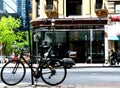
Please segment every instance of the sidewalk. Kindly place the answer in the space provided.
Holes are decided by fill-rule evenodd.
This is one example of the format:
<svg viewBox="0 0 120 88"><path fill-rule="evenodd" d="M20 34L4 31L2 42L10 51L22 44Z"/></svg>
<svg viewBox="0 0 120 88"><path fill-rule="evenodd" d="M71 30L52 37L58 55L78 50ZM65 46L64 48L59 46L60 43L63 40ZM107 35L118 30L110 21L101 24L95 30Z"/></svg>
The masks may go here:
<svg viewBox="0 0 120 88"><path fill-rule="evenodd" d="M98 63L94 64L90 63L77 63L72 67L81 67L79 68L84 67L104 67L104 64Z"/></svg>
<svg viewBox="0 0 120 88"><path fill-rule="evenodd" d="M112 65L101 63L78 63L76 64L72 67L77 68L88 68L95 67L93 68L102 67L120 67L120 63L119 65Z"/></svg>
<svg viewBox="0 0 120 88"><path fill-rule="evenodd" d="M38 83L38 85L37 86L26 83L20 83L14 86L8 86L4 84L0 84L0 88L120 88L120 84L118 83L110 83L104 84L104 83L90 84L68 84L70 85L65 84L61 84L56 86L52 86L42 83Z"/></svg>

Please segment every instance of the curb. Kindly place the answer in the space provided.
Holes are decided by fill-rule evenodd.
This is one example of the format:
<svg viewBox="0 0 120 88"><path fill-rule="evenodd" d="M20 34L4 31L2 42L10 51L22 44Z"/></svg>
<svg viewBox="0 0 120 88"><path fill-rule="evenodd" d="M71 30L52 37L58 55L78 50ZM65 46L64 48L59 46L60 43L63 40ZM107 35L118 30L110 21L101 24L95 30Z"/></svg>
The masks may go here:
<svg viewBox="0 0 120 88"><path fill-rule="evenodd" d="M98 68L111 67L120 67L120 65L115 65L103 64L75 64L77 65L73 66L73 68Z"/></svg>

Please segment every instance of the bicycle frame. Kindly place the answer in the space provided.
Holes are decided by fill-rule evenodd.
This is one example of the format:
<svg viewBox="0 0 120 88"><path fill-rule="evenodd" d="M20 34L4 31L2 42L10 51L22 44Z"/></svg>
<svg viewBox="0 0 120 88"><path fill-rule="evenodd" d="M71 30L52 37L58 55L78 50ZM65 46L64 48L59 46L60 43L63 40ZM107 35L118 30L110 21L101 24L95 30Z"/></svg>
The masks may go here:
<svg viewBox="0 0 120 88"><path fill-rule="evenodd" d="M28 55L23 53L23 50L22 49L20 55L19 59L18 59L19 61L22 62L21 60L23 60L25 62L25 64L27 64L28 66L31 69L33 76L35 76L35 74L33 74L41 68L42 65L45 65L42 62L43 61L43 57L40 56L31 56L29 55L30 59L33 59L33 58L39 58L39 60L38 60L39 62L38 62L38 66L37 67L35 67L36 68L36 71L34 69L32 62L28 63L24 57L24 56L28 56ZM47 59L50 56L51 50L52 50L53 46L50 47L47 52L48 52L48 54L47 57L45 57L45 62L44 63L47 63L48 61ZM46 66L48 66L50 69L53 69L51 67L50 68L48 64L46 64ZM43 46L44 47L44 46ZM37 74L36 75L37 75Z"/></svg>
<svg viewBox="0 0 120 88"><path fill-rule="evenodd" d="M31 70L34 77L35 70L34 70L32 62L27 62L25 58L23 57L25 56L29 56L25 54L24 54L22 50L19 58L19 61L22 62L21 60L23 60L25 63L25 65L26 63ZM29 54L30 59L35 58L40 58L41 60L41 56L30 56ZM36 70L39 69L40 69L40 65L39 64L37 68L36 66ZM39 63L40 63L40 62L39 61Z"/></svg>

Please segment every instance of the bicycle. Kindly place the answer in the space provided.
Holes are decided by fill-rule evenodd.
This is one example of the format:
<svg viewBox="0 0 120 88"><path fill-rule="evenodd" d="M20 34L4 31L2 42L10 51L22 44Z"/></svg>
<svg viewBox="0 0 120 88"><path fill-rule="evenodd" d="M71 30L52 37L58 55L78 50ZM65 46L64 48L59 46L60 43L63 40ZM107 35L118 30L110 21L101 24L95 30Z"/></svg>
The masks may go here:
<svg viewBox="0 0 120 88"><path fill-rule="evenodd" d="M57 59L51 57L50 54L52 50L53 47L51 47L48 49L48 53L47 57L44 58L40 56L30 56L33 60L33 58L37 58L38 60L37 59L38 63L38 66L34 67L33 67L30 61L29 63L25 60L24 56L26 56L26 54L24 54L24 50L22 49L20 50L21 54L20 52L20 57L16 60L12 60L6 63L1 70L1 79L5 84L10 85L12 86L17 84L21 82L25 76L26 72L26 69L25 64L27 64L30 69L31 69L33 77L37 80L38 79L41 77L41 78L46 84L54 86L55 85L57 85L61 83L65 80L67 74L67 70L63 64L63 62ZM23 62L24 60L24 64Z"/></svg>

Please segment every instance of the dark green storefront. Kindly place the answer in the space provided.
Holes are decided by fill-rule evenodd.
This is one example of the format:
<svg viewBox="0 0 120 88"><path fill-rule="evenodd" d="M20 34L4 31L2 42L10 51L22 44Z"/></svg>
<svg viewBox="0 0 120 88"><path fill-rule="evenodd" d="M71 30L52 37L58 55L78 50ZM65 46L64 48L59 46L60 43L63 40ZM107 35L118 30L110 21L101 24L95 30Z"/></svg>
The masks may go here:
<svg viewBox="0 0 120 88"><path fill-rule="evenodd" d="M51 27L50 24L51 24L48 20L48 23L46 24L42 22L43 20L39 22L38 21L34 21L30 22L33 24L35 30L33 31L33 35L40 34L42 36L42 40L46 41L45 42L45 43L50 44L52 43L53 35L53 27L54 29L54 41L58 44L63 44L64 46L65 51L71 50L77 52L77 57L75 58L74 59L76 63L103 63L105 58L104 59L105 54L104 47L104 25L106 24L107 20L101 20L104 22L98 24L97 21L98 23L99 19L94 19L89 21L90 22L89 24L88 22L88 20L83 19L83 21L81 22L81 19L77 19L75 24L71 23L63 23L65 21L69 19L63 20L60 19L58 22L58 19L54 19L57 20L55 24L57 25ZM39 48L36 48L40 46L39 45L43 44L43 41L39 40L36 42L37 41L33 41L33 52L34 54L39 53ZM62 22L65 26L61 26L59 25L63 25L59 22ZM92 59L88 60L89 56ZM73 26L68 26L68 24L71 25ZM81 23L84 24L82 26ZM36 49L38 49L37 51L36 53ZM88 23L88 24L86 24L84 23ZM79 22L80 20L80 23Z"/></svg>

